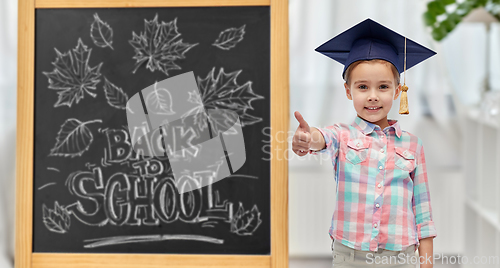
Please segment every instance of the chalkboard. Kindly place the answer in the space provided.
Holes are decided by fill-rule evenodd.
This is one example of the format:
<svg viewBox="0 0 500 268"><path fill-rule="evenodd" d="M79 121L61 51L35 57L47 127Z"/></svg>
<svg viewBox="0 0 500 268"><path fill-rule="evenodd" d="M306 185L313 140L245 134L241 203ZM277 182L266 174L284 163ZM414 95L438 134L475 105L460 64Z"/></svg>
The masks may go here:
<svg viewBox="0 0 500 268"><path fill-rule="evenodd" d="M35 50L33 218L33 252L106 253L256 254L270 254L270 146L270 7L255 6L251 7L214 7L38 9L35 15ZM228 177L199 189L181 195L174 186L170 159L138 155L131 147L131 135L127 127L127 101L143 89L186 72L194 72L200 93L189 100L213 109L231 109L239 115L243 132L246 160L243 166ZM162 87L163 96L154 96L167 114L179 100L173 99L167 89ZM202 174L186 173L187 179L197 181L218 172L220 166L214 165L212 169ZM179 128L174 134L184 138L185 142L198 137L197 133L186 134L186 129Z"/></svg>
<svg viewBox="0 0 500 268"><path fill-rule="evenodd" d="M190 267L231 268L236 267L275 268L288 267L288 150L287 133L289 129L288 0L19 0L18 17L18 93L16 175L16 268L77 268Z"/></svg>

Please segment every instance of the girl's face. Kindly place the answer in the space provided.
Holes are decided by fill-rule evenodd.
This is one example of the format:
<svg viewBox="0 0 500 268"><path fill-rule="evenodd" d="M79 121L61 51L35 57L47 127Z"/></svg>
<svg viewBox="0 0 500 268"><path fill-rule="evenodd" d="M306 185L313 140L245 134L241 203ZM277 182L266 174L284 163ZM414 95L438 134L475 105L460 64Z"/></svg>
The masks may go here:
<svg viewBox="0 0 500 268"><path fill-rule="evenodd" d="M392 102L398 98L401 86L396 84L394 75L389 64L373 61L367 61L361 63L353 68L350 75L350 85L344 84L346 91L347 98L353 100L353 104L358 116L365 120L378 125L383 129L389 126L387 116L392 106Z"/></svg>

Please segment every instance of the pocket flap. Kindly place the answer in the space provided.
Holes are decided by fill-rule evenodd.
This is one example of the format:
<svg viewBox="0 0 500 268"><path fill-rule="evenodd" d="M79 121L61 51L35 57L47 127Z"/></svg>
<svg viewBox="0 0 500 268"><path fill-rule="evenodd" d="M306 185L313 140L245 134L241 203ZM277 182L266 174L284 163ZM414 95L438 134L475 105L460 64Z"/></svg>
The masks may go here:
<svg viewBox="0 0 500 268"><path fill-rule="evenodd" d="M366 149L370 147L370 142L366 140L358 139L352 139L354 140L349 140L347 144L348 147L357 150Z"/></svg>
<svg viewBox="0 0 500 268"><path fill-rule="evenodd" d="M407 149L398 147L396 149L396 153L402 157L408 160L414 159L414 153Z"/></svg>

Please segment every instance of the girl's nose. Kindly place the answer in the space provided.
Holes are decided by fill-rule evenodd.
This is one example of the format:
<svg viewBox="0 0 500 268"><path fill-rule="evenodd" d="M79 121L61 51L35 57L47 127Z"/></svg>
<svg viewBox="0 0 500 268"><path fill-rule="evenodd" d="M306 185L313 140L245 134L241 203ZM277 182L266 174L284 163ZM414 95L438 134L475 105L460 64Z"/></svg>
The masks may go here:
<svg viewBox="0 0 500 268"><path fill-rule="evenodd" d="M368 101L378 101L378 96L376 95L372 95L374 94L370 95L368 98Z"/></svg>

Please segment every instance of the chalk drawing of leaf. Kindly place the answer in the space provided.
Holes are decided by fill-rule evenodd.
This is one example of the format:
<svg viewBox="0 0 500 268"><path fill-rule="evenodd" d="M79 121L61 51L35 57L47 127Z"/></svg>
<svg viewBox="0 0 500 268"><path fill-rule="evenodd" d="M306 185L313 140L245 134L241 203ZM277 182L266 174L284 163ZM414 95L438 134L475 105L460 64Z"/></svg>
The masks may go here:
<svg viewBox="0 0 500 268"><path fill-rule="evenodd" d="M235 47L240 41L242 41L245 33L245 29L244 31L246 25L241 26L243 27L237 28L230 28L223 31L219 34L219 36L212 46L213 45L219 48L224 50L228 50Z"/></svg>
<svg viewBox="0 0 500 268"><path fill-rule="evenodd" d="M176 113L172 109L172 98L170 93L167 89L163 88L157 88L157 84L155 81L154 90L149 93L146 98L146 106L148 107L148 111L157 114L172 115Z"/></svg>
<svg viewBox="0 0 500 268"><path fill-rule="evenodd" d="M249 125L262 121L262 118L256 117L246 113L244 114L239 115L239 119L247 125Z"/></svg>
<svg viewBox="0 0 500 268"><path fill-rule="evenodd" d="M175 63L176 60L185 59L185 53L198 44L199 43L194 44L184 43L179 37L182 35L178 32L177 23L177 18L169 22L158 22L158 16L156 13L155 18L149 21L145 19L144 32L140 32L138 36L134 31L132 39L128 41L134 49L135 53L134 58L136 61L133 73L135 73L139 67L146 63L146 68L152 72L158 70L168 75L169 70L181 70L181 67Z"/></svg>
<svg viewBox="0 0 500 268"><path fill-rule="evenodd" d="M54 49L57 54L57 58L52 64L56 68L51 72L42 72L49 80L49 88L56 90L59 97L54 106L55 107L66 105L70 107L74 102L78 103L84 96L85 91L91 96L95 98L96 94L91 91L94 91L101 75L100 71L102 62L96 66L92 67L89 66L89 60L92 49L87 49L87 46L83 44L82 40L78 38L78 45L71 51L64 53L59 52L55 47Z"/></svg>
<svg viewBox="0 0 500 268"><path fill-rule="evenodd" d="M58 100L55 104L54 107L65 105L71 107L74 102L78 103L84 96L84 92L87 92L91 97L96 97L96 94L91 91L96 90L96 86L100 81L100 69L102 65L102 62L96 66L92 67L89 66L89 60L92 49L87 49L87 46L83 44L82 40L78 38L78 43L76 47L66 53L62 53L55 49L57 56L56 60L51 64L56 68L51 72L43 72L44 75L47 76L50 89L58 90Z"/></svg>
<svg viewBox="0 0 500 268"><path fill-rule="evenodd" d="M94 16L94 21L91 25L90 35L95 45L103 48L108 47L109 47L113 50L114 50L112 46L113 40L113 30L108 24L108 23L102 21L99 17L97 13L95 13Z"/></svg>
<svg viewBox="0 0 500 268"><path fill-rule="evenodd" d="M209 120L212 130L213 128L213 133L217 133L222 132L229 135L238 134L238 131L233 127L238 121L239 116L235 113L228 113L223 110L216 111L209 111L208 122ZM241 125L238 126L241 128Z"/></svg>
<svg viewBox="0 0 500 268"><path fill-rule="evenodd" d="M225 73L222 67L215 77L215 66L204 79L197 77L197 81L201 96L197 92L190 93L188 100L193 103L199 104L199 106L187 112L183 117L184 118L190 115L194 115L195 122L202 131L207 125L206 115L203 112L203 106L207 109L228 109L236 112L240 119L241 126L250 125L262 121L262 118L249 115L248 111L254 109L251 105L251 101L265 98L253 92L252 87L252 82L249 81L242 85L239 85L236 80L242 70L237 71L230 73ZM228 120L228 118L209 118L210 123L220 125L220 129L229 129L228 123L234 123L234 120Z"/></svg>
<svg viewBox="0 0 500 268"><path fill-rule="evenodd" d="M207 126L207 118L203 104L200 94L196 91L191 91L193 92L188 92L189 96L188 101L199 105L197 107L192 109L183 115L182 118L186 118L190 115L194 115L194 122L198 127L200 130L204 130Z"/></svg>
<svg viewBox="0 0 500 268"><path fill-rule="evenodd" d="M54 210L47 208L44 203L42 206L43 212L43 221L48 230L58 233L64 234L69 230L71 222L70 220L70 216L66 209L59 205L57 201L56 201L54 206Z"/></svg>
<svg viewBox="0 0 500 268"><path fill-rule="evenodd" d="M50 156L55 156L72 157L81 156L89 147L93 140L93 136L90 130L86 125L90 123L98 122L102 123L102 120L98 120L100 119L84 122L82 122L74 118L70 118L65 121L61 127L56 138L57 141L54 147L51 149Z"/></svg>
<svg viewBox="0 0 500 268"><path fill-rule="evenodd" d="M104 88L106 98L109 105L115 108L120 109L125 109L127 108L128 96L122 89L123 88L118 87L112 83L105 77L104 76L105 81Z"/></svg>
<svg viewBox="0 0 500 268"><path fill-rule="evenodd" d="M244 211L241 201L237 212L234 216L231 222L230 231L233 233L240 235L252 235L262 222L260 218L260 213L256 205L254 205L251 211Z"/></svg>

